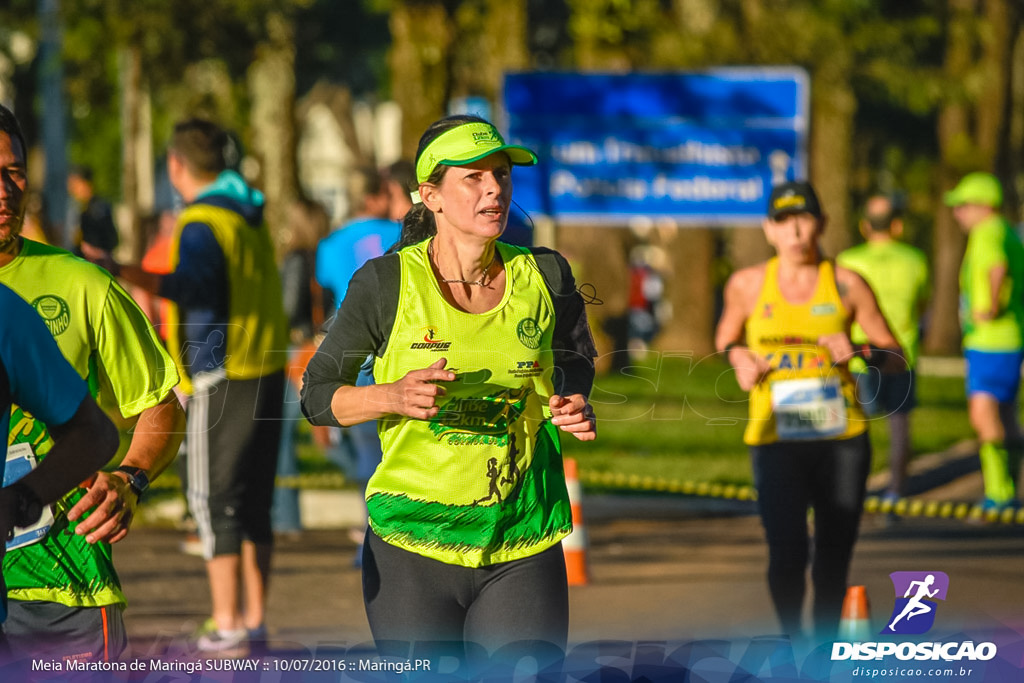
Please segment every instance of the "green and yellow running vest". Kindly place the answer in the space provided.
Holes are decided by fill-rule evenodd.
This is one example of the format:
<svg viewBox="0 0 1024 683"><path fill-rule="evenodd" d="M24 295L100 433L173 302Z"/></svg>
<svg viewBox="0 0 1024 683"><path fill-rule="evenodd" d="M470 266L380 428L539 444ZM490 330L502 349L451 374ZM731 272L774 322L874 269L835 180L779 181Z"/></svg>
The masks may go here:
<svg viewBox="0 0 1024 683"><path fill-rule="evenodd" d="M445 385L437 417L425 421L395 416L378 420L384 459L367 486L368 519L375 533L390 544L450 564L475 567L528 557L554 545L572 530L571 513L564 477L557 429L551 424L548 402L553 392L552 338L555 319L551 295L533 256L527 250L497 242L506 270L505 294L499 304L487 313L473 314L461 311L446 302L430 266L426 241L400 250L401 276L400 295L394 323L384 354L375 360L374 375L378 383L395 382L412 370L424 369L443 356L458 379Z"/></svg>

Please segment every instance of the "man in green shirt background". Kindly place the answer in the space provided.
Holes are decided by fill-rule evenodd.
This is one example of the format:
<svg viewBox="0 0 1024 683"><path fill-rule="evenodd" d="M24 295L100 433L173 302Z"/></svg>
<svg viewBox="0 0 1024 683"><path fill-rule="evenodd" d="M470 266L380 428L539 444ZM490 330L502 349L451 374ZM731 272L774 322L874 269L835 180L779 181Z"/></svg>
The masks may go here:
<svg viewBox="0 0 1024 683"><path fill-rule="evenodd" d="M870 417L886 416L890 431L890 478L885 498L894 502L906 494L906 472L911 453L910 428L910 414L916 403L915 367L919 352L921 320L930 292L928 260L920 250L899 240L903 232L903 222L891 198L877 193L867 200L860 228L866 242L838 254L837 263L860 274L873 290L881 310L903 349L907 363L906 372L881 374L876 368L868 368L861 359L849 365L857 380L859 398ZM867 344L867 337L858 325L854 325L850 338L856 344Z"/></svg>
<svg viewBox="0 0 1024 683"><path fill-rule="evenodd" d="M1024 246L1011 225L1000 214L1003 196L1000 182L989 173L969 173L943 199L952 208L955 219L969 235L960 273L960 314L965 355L969 417L981 443L979 452L985 492L984 510L1000 510L1016 505L1016 484L1019 461L1020 435L1017 417L1017 397L1024 354Z"/></svg>

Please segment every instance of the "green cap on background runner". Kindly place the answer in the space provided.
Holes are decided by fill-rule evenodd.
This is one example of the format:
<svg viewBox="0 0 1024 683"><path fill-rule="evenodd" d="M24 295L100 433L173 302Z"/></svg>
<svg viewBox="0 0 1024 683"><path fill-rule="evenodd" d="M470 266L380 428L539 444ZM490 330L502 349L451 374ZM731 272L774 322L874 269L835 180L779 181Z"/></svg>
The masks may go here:
<svg viewBox="0 0 1024 683"><path fill-rule="evenodd" d="M944 194L944 201L946 205L954 207L969 204L973 204L997 208L1001 207L1003 196L1001 185L998 179L991 174L982 172L975 172L964 176L956 187Z"/></svg>

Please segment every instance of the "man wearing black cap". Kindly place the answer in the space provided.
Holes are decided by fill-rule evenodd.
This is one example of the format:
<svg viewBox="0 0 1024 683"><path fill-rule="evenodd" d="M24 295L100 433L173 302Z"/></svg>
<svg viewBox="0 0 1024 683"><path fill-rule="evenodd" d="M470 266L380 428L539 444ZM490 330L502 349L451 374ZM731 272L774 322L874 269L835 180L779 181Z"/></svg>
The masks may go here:
<svg viewBox="0 0 1024 683"><path fill-rule="evenodd" d="M79 255L90 250L95 257L110 256L119 243L119 235L113 219L111 207L109 203L95 194L92 169L87 166L74 166L70 171L67 182L68 193L74 200L78 209L76 232L74 239L75 250Z"/></svg>
<svg viewBox="0 0 1024 683"><path fill-rule="evenodd" d="M856 351L847 334L851 322L860 323L873 347L858 350L875 367L892 364L905 368L900 348L864 279L849 269L838 268L822 256L818 245L826 220L816 194L808 182L794 180L772 189L763 229L777 256L769 261L735 272L726 285L724 310L716 331L716 347L725 354L735 371L739 388L750 392L749 417L743 440L750 448L759 509L769 548L768 586L783 631L793 636L800 636L807 567L812 562L815 629L820 637L836 635L872 457L866 420L856 396L856 387L847 365ZM807 529L807 508L815 509L813 559Z"/></svg>

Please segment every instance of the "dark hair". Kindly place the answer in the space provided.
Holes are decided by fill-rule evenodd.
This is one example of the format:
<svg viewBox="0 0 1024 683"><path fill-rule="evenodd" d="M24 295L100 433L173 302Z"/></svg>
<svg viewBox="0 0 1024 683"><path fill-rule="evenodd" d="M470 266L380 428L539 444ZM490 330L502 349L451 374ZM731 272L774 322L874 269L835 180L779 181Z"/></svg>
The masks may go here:
<svg viewBox="0 0 1024 683"><path fill-rule="evenodd" d="M436 234L437 228L433 213L423 203L415 203L403 219L400 239L389 251L397 251L407 246L418 243ZM430 143L444 132L468 123L490 123L481 117L470 115L453 115L438 120L431 124L420 138L415 158L417 162L424 151ZM439 163L425 182L432 184L440 184L449 166Z"/></svg>
<svg viewBox="0 0 1024 683"><path fill-rule="evenodd" d="M407 159L399 159L386 167L383 172L386 179L397 183L406 193L410 193L416 190L418 186L416 179L415 165Z"/></svg>
<svg viewBox="0 0 1024 683"><path fill-rule="evenodd" d="M75 164L70 167L69 171L69 175L78 177L86 182L91 183L93 182L93 169L87 165Z"/></svg>
<svg viewBox="0 0 1024 683"><path fill-rule="evenodd" d="M866 224L872 232L888 232L893 222L901 217L902 213L893 199L887 195L883 194L877 194L872 196L869 200L877 197L886 199L889 207L885 212L865 213L864 219Z"/></svg>
<svg viewBox="0 0 1024 683"><path fill-rule="evenodd" d="M17 139L21 144L22 152L25 157L26 165L27 163L28 149L25 138L20 125L14 113L4 105L0 104L0 132L4 132L13 139Z"/></svg>
<svg viewBox="0 0 1024 683"><path fill-rule="evenodd" d="M375 167L371 165L361 165L352 169L347 187L349 200L351 204L350 208L356 212L364 210L367 198L380 195L386 191L385 180L381 172Z"/></svg>
<svg viewBox="0 0 1024 683"><path fill-rule="evenodd" d="M288 217L286 246L289 251L296 250L315 250L318 243L328 232L330 225L330 216L322 203L313 199L300 196L293 201Z"/></svg>
<svg viewBox="0 0 1024 683"><path fill-rule="evenodd" d="M171 150L183 159L187 168L193 173L200 175L217 175L228 167L225 156L230 144L228 134L217 125L204 119L190 118L175 125L170 145Z"/></svg>

